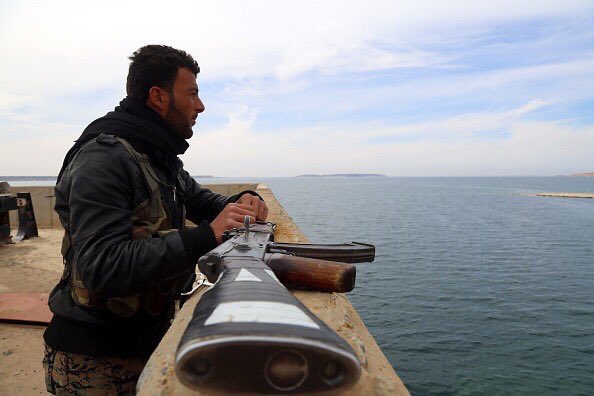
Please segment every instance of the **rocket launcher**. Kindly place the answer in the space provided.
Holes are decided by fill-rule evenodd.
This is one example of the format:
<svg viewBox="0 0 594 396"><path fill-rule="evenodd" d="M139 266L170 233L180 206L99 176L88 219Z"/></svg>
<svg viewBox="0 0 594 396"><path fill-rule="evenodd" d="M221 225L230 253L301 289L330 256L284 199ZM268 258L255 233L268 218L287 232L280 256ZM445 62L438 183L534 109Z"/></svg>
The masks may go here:
<svg viewBox="0 0 594 396"><path fill-rule="evenodd" d="M176 355L175 368L178 378L190 388L223 393L311 393L329 391L350 386L358 380L361 369L359 360L351 347L291 294L283 284L320 290L353 289L355 277L355 266L329 260L349 257L349 249L357 253L355 262L363 257L374 259L374 246L364 244L330 245L334 253L326 252L323 260L303 256L316 251L322 245L294 245L273 243L273 223L258 223L250 225L247 217L245 226L227 233L225 242L198 260L199 269L215 285L204 293L180 342ZM342 270L336 279L323 281L325 267Z"/></svg>

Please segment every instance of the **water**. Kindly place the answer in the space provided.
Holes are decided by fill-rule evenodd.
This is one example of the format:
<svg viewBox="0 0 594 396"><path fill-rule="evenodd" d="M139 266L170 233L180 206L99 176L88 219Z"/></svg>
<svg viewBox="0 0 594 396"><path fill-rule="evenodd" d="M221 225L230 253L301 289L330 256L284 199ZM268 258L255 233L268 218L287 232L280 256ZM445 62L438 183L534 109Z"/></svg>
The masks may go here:
<svg viewBox="0 0 594 396"><path fill-rule="evenodd" d="M594 389L594 200L535 197L534 193L543 191L594 192L594 178L551 177L551 178L280 178L203 179L203 183L238 182L265 182L306 235L316 242L346 242L351 240L375 243L377 251L376 262L358 265L357 286L349 297L392 365L414 395L436 395L514 394L523 395L590 395Z"/></svg>
<svg viewBox="0 0 594 396"><path fill-rule="evenodd" d="M546 198L528 195L545 191L594 192L594 178L383 178L279 179L266 181L299 226L314 241L327 242L356 240L373 242L378 250L375 263L358 265L357 286L349 297L387 357L412 393L420 395L456 394L585 395L594 393L594 200Z"/></svg>

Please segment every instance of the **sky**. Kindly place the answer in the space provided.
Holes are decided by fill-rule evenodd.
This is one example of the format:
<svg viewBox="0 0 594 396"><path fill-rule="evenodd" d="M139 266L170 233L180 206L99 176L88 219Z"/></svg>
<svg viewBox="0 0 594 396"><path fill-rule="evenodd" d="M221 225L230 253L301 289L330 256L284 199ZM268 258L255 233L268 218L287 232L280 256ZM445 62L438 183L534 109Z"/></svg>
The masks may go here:
<svg viewBox="0 0 594 396"><path fill-rule="evenodd" d="M88 123L112 110L125 96L125 82L131 53L145 44L167 44L192 54L202 68L197 80L206 111L199 116L189 150L181 157L189 174L235 177L293 176L306 173L377 173L393 176L549 176L594 171L594 1L558 1L250 1L14 1L0 0L0 175L56 175L66 152Z"/></svg>

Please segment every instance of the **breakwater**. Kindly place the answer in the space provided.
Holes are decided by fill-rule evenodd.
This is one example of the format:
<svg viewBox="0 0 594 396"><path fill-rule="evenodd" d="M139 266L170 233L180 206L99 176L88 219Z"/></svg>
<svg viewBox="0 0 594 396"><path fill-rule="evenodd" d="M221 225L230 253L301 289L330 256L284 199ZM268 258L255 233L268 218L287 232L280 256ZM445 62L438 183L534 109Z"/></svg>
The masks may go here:
<svg viewBox="0 0 594 396"><path fill-rule="evenodd" d="M580 193L562 192L548 193L545 192L541 193L537 193L536 196L547 197L568 198L580 198L593 199L594 197L594 193Z"/></svg>

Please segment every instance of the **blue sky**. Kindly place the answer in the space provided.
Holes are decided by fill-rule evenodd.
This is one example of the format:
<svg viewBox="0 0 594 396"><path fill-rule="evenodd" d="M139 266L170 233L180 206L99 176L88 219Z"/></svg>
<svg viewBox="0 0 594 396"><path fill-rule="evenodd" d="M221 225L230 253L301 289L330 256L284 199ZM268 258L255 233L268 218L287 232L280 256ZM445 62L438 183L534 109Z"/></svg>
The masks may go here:
<svg viewBox="0 0 594 396"><path fill-rule="evenodd" d="M199 118L189 151L182 157L190 173L224 176L289 176L305 173L381 173L394 176L552 175L594 171L594 3L590 1L530 1L370 2L303 1L298 3L258 1L250 2L171 2L165 10L159 2L0 2L0 142L0 174L49 175L58 173L63 155L88 122L108 112L123 98L128 55L137 48L147 43L163 43L187 50L200 62L199 87L207 109Z"/></svg>

